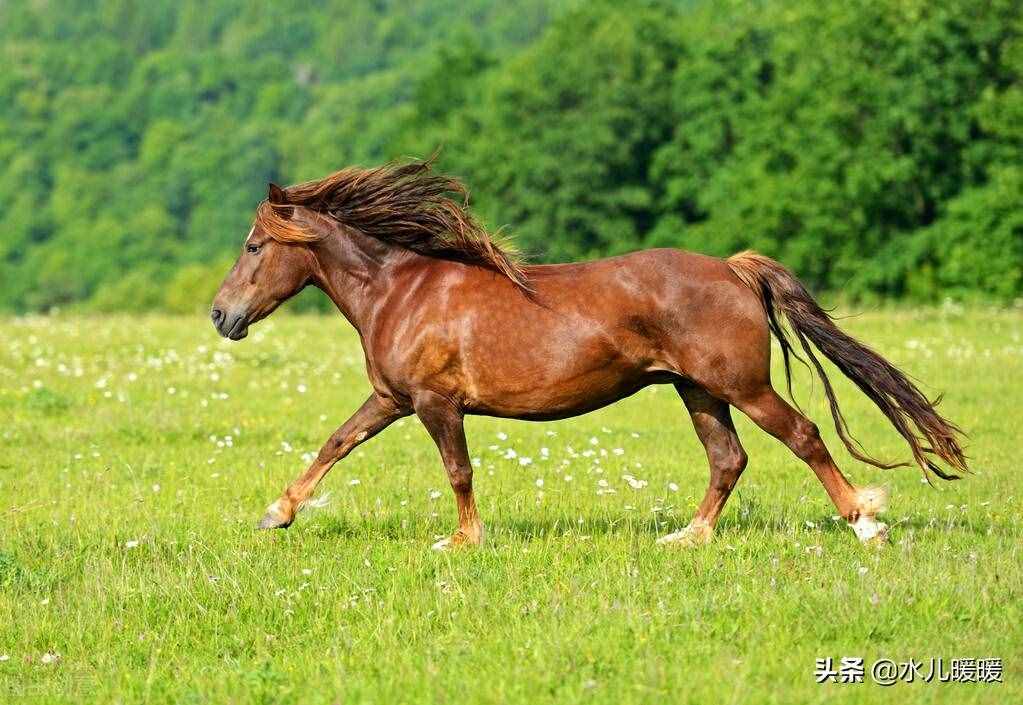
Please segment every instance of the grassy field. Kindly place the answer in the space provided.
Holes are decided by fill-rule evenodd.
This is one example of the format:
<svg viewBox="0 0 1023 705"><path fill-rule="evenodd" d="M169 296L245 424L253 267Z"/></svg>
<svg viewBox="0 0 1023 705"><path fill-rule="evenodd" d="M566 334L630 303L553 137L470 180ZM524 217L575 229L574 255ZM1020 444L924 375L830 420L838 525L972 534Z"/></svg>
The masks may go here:
<svg viewBox="0 0 1023 705"><path fill-rule="evenodd" d="M327 506L302 513L290 531L254 532L263 511L368 392L357 336L338 319L281 316L262 323L240 344L227 343L202 318L33 318L0 320L0 702L359 703L729 703L1020 702L1023 698L1022 476L1018 466L1023 384L1023 313L936 310L863 315L843 324L945 397L944 411L969 431L975 477L930 489L913 468L884 472L853 463L834 438L821 391L801 370L797 393L852 481L888 485L893 543L881 551L863 548L840 521L811 471L743 418L737 424L751 460L712 545L692 550L655 546L655 538L686 523L706 485L706 461L683 408L671 387L649 388L623 403L581 418L546 424L470 418L468 429L488 543L481 549L449 555L429 551L431 542L455 528L454 503L435 449L415 419L399 422L343 460L320 487ZM887 688L871 684L815 683L816 657L915 660L1000 657L1004 662L1003 684L900 683ZM884 457L906 457L905 449L865 398L843 380L838 389L852 427L867 448Z"/></svg>

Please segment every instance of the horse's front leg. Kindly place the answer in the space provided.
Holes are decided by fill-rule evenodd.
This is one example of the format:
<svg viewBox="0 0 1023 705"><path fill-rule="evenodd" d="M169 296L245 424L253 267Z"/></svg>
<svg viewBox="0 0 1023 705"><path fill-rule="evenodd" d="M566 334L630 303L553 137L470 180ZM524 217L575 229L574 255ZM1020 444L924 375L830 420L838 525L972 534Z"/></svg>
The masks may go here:
<svg viewBox="0 0 1023 705"><path fill-rule="evenodd" d="M425 393L415 399L415 411L437 445L456 498L458 513L458 529L449 537L435 543L433 549L446 550L466 545L479 545L483 540L484 528L477 511L472 488L473 473L464 432L463 415L448 399L433 393Z"/></svg>
<svg viewBox="0 0 1023 705"><path fill-rule="evenodd" d="M321 449L316 459L304 473L284 491L281 497L269 506L265 515L259 524L259 529L286 528L291 524L302 505L312 494L318 484L330 469L356 446L376 434L401 417L408 416L411 412L373 393L354 415L334 432Z"/></svg>

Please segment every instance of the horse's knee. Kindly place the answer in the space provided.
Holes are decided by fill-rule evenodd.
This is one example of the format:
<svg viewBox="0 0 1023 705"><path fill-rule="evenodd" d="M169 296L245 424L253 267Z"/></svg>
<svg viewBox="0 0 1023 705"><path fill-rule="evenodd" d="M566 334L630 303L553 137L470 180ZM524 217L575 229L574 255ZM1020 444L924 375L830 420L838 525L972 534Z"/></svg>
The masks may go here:
<svg viewBox="0 0 1023 705"><path fill-rule="evenodd" d="M344 433L336 432L332 435L321 449L317 457L317 461L321 463L331 463L336 462L347 455L353 448L366 439L368 433L364 430L352 431Z"/></svg>
<svg viewBox="0 0 1023 705"><path fill-rule="evenodd" d="M334 435L326 442L317 455L317 462L321 464L330 464L338 461L344 454L344 438L340 436Z"/></svg>
<svg viewBox="0 0 1023 705"><path fill-rule="evenodd" d="M472 477L473 475L471 467L456 466L452 468L448 469L448 473L450 484L456 494L464 494L472 491Z"/></svg>

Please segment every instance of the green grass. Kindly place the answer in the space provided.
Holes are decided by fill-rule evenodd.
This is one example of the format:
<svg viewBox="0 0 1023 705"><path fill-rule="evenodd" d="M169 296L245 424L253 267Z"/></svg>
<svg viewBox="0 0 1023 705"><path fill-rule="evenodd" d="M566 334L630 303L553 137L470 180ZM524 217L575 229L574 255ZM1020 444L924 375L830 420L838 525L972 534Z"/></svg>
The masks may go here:
<svg viewBox="0 0 1023 705"><path fill-rule="evenodd" d="M1019 702L1023 697L1023 599L1021 558L1023 479L1018 468L1023 382L1023 317L1019 312L945 311L868 314L843 323L945 398L943 410L969 431L975 477L931 489L914 469L879 471L852 462L835 440L820 389L799 372L798 395L853 482L889 485L893 544L880 552L863 548L839 521L812 472L742 417L737 425L752 462L727 507L714 544L692 551L658 547L653 540L687 522L707 481L706 461L672 387L651 388L618 405L584 417L544 425L474 417L467 422L472 455L482 460L475 484L489 542L479 550L447 555L429 551L431 542L455 528L454 503L435 449L414 418L396 424L339 463L320 488L332 496L326 508L304 512L288 532L254 532L264 507L305 467L305 460L368 393L357 336L339 319L280 316L258 325L242 344L226 343L200 318L34 318L0 321L0 659L0 702L421 703ZM815 684L815 657L911 660L1002 657L1003 684ZM854 433L881 457L906 457L906 450L865 398L843 380L838 388ZM649 482L641 489L630 488L623 473Z"/></svg>

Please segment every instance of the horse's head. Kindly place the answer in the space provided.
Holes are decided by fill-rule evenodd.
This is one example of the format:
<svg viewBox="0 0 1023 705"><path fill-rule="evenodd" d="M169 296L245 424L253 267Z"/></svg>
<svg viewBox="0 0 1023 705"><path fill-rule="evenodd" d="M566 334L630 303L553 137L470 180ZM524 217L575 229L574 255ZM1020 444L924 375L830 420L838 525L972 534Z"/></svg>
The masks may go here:
<svg viewBox="0 0 1023 705"><path fill-rule="evenodd" d="M218 332L231 340L239 340L247 336L248 326L271 314L279 305L299 292L310 282L316 262L311 242L319 237L316 231L329 226L323 218L301 207L288 205L284 190L271 183L267 201L260 206L260 212L269 208L279 220L288 221L291 226L283 236L271 234L264 224L265 219L258 216L244 244L240 255L223 282L212 304L211 318ZM287 232L299 233L291 237L287 237Z"/></svg>

